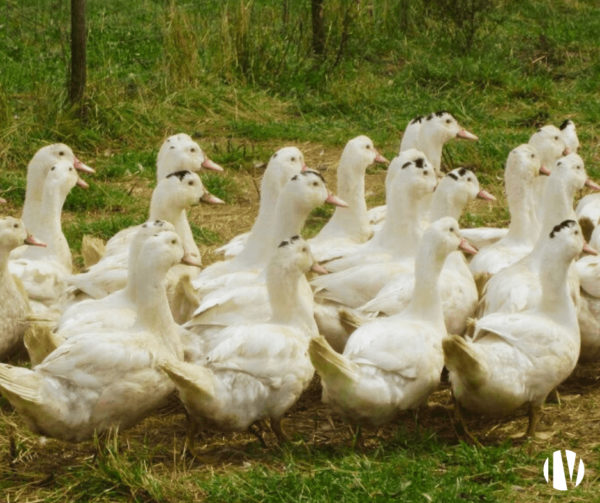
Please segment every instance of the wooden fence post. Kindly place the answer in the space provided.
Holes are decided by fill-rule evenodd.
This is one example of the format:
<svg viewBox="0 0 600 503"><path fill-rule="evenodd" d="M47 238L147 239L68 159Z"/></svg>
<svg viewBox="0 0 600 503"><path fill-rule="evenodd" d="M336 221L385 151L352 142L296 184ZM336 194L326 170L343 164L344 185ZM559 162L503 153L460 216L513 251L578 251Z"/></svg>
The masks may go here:
<svg viewBox="0 0 600 503"><path fill-rule="evenodd" d="M85 14L86 0L71 0L71 65L69 91L69 98L72 104L78 102L83 98L86 81L86 31Z"/></svg>

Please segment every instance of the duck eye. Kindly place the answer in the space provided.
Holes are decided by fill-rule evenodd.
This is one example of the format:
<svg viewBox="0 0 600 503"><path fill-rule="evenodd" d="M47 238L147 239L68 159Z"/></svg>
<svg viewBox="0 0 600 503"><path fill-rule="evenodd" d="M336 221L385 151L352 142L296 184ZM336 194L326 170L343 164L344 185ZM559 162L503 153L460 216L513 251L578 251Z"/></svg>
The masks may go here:
<svg viewBox="0 0 600 503"><path fill-rule="evenodd" d="M71 167L69 167L69 171L73 171L73 168Z"/></svg>
<svg viewBox="0 0 600 503"><path fill-rule="evenodd" d="M188 185L193 186L195 184L194 181L190 181L189 183L188 181Z"/></svg>
<svg viewBox="0 0 600 503"><path fill-rule="evenodd" d="M195 151L196 153L196 150L193 146L191 149L190 147L190 152L194 153Z"/></svg>
<svg viewBox="0 0 600 503"><path fill-rule="evenodd" d="M172 145L168 148L171 149L175 149L175 147L176 146Z"/></svg>
<svg viewBox="0 0 600 503"><path fill-rule="evenodd" d="M576 168L578 170L582 169L581 168L581 166L577 165Z"/></svg>
<svg viewBox="0 0 600 503"><path fill-rule="evenodd" d="M424 170L423 173L424 175L428 175L428 170Z"/></svg>
<svg viewBox="0 0 600 503"><path fill-rule="evenodd" d="M55 170L55 166L52 166L51 169L51 171L54 171Z"/></svg>
<svg viewBox="0 0 600 503"><path fill-rule="evenodd" d="M367 149L371 149L371 147L368 143L366 146Z"/></svg>
<svg viewBox="0 0 600 503"><path fill-rule="evenodd" d="M449 124L451 123L451 120L450 119L446 119L446 123Z"/></svg>
<svg viewBox="0 0 600 503"><path fill-rule="evenodd" d="M59 151L59 156L62 156L66 153L64 151Z"/></svg>
<svg viewBox="0 0 600 503"><path fill-rule="evenodd" d="M304 247L300 250L303 252L307 252L308 251L306 247Z"/></svg>
<svg viewBox="0 0 600 503"><path fill-rule="evenodd" d="M555 135L554 140L558 140L559 138L560 137L556 136Z"/></svg>
<svg viewBox="0 0 600 503"><path fill-rule="evenodd" d="M578 229L577 231L576 229L574 232L575 235L578 235L579 233Z"/></svg>
<svg viewBox="0 0 600 503"><path fill-rule="evenodd" d="M467 181L472 182L473 180L470 176L469 178L468 176Z"/></svg>
<svg viewBox="0 0 600 503"><path fill-rule="evenodd" d="M171 242L171 244L175 245L177 241L175 240L177 239L172 239Z"/></svg>
<svg viewBox="0 0 600 503"><path fill-rule="evenodd" d="M449 231L451 232L455 232L455 231L454 227L450 227Z"/></svg>
<svg viewBox="0 0 600 503"><path fill-rule="evenodd" d="M318 181L317 183L316 181L311 184L316 187L318 186Z"/></svg>
<svg viewBox="0 0 600 503"><path fill-rule="evenodd" d="M19 224L15 223L13 226L14 228L18 228L19 226Z"/></svg>
<svg viewBox="0 0 600 503"><path fill-rule="evenodd" d="M535 158L535 154L532 153L531 156L532 159Z"/></svg>
<svg viewBox="0 0 600 503"><path fill-rule="evenodd" d="M296 161L296 158L295 157L291 157L291 161L294 162Z"/></svg>

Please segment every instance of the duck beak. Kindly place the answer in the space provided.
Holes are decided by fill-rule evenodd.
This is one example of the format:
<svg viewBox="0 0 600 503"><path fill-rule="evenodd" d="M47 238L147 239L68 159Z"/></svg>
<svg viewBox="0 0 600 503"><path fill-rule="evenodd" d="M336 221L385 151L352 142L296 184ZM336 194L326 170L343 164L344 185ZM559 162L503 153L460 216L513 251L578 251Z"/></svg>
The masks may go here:
<svg viewBox="0 0 600 503"><path fill-rule="evenodd" d="M95 173L95 170L81 162L77 157L75 157L74 162L74 167L75 169L83 172L92 174Z"/></svg>
<svg viewBox="0 0 600 503"><path fill-rule="evenodd" d="M581 252L593 255L598 255L598 251L593 248L586 242L585 241Z"/></svg>
<svg viewBox="0 0 600 503"><path fill-rule="evenodd" d="M600 191L600 185L588 178L586 180L584 185L594 190L599 191Z"/></svg>
<svg viewBox="0 0 600 503"><path fill-rule="evenodd" d="M479 137L470 132L464 129L461 129L456 135L457 138L460 138L474 141L478 141Z"/></svg>
<svg viewBox="0 0 600 503"><path fill-rule="evenodd" d="M187 253L182 257L181 264L189 265L190 266L201 267L202 265L201 260L197 257L191 254Z"/></svg>
<svg viewBox="0 0 600 503"><path fill-rule="evenodd" d="M546 167L542 165L539 170L539 173L543 175L549 176L552 173Z"/></svg>
<svg viewBox="0 0 600 503"><path fill-rule="evenodd" d="M389 161L382 155L377 151L376 150L376 155L374 161L374 162L384 164L389 164Z"/></svg>
<svg viewBox="0 0 600 503"><path fill-rule="evenodd" d="M203 168L210 170L219 172L223 172L224 170L221 166L213 161L207 157L201 164Z"/></svg>
<svg viewBox="0 0 600 503"><path fill-rule="evenodd" d="M200 199L203 203L204 202L211 204L225 204L225 202L219 198L208 192L205 192Z"/></svg>
<svg viewBox="0 0 600 503"><path fill-rule="evenodd" d="M24 241L24 244L35 246L45 247L48 245L36 239L33 235L29 234L28 234Z"/></svg>
<svg viewBox="0 0 600 503"><path fill-rule="evenodd" d="M308 166L304 163L302 165L301 171L303 172L309 170Z"/></svg>
<svg viewBox="0 0 600 503"><path fill-rule="evenodd" d="M336 206L343 207L348 207L348 204L344 201L335 195L331 193L330 192L325 201L325 203L328 203Z"/></svg>
<svg viewBox="0 0 600 503"><path fill-rule="evenodd" d="M311 268L311 272L312 271L319 274L328 274L329 272L326 268L319 264L320 263L314 262Z"/></svg>
<svg viewBox="0 0 600 503"><path fill-rule="evenodd" d="M482 189L482 190L479 191L476 197L481 199L490 201L494 201L497 199L492 194L487 191Z"/></svg>
<svg viewBox="0 0 600 503"><path fill-rule="evenodd" d="M474 255L478 252L477 248L475 247L465 239L463 238L460 243L458 248L469 254Z"/></svg>
<svg viewBox="0 0 600 503"><path fill-rule="evenodd" d="M78 186L82 188L87 189L89 188L89 186L83 179L79 178L78 177L76 184Z"/></svg>
<svg viewBox="0 0 600 503"><path fill-rule="evenodd" d="M562 155L565 156L570 154L571 152L570 148L569 147L565 147L565 149L563 151Z"/></svg>

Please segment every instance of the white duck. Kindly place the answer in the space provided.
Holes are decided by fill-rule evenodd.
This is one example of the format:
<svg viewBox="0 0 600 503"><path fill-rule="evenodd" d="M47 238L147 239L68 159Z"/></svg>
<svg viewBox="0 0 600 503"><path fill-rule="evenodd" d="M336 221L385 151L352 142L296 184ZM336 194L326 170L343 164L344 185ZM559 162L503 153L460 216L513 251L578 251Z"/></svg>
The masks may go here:
<svg viewBox="0 0 600 503"><path fill-rule="evenodd" d="M403 136L399 152L400 154L412 148L423 152L428 161L432 164L438 177L442 177L441 163L443 147L445 143L454 138L459 138L476 141L478 137L461 127L456 120L449 112L441 111L424 116L416 117L409 122ZM378 224L385 218L386 210L384 205L370 209L368 213L370 224Z"/></svg>
<svg viewBox="0 0 600 503"><path fill-rule="evenodd" d="M576 192L586 185L600 191L600 187L587 177L583 161L578 154L570 154L558 160L547 181L543 200L545 211L538 240L531 252L518 261L495 274L485 285L478 309L478 317L495 312L518 312L530 309L539 304L541 293L539 273L546 255L545 247L553 244L546 239L556 223L575 218L573 202ZM577 273L573 266L569 272L569 290L575 306L579 306L579 293L580 287Z"/></svg>
<svg viewBox="0 0 600 503"><path fill-rule="evenodd" d="M420 201L434 191L437 181L432 165L427 161L422 152L411 149L403 152L391 161L386 177L386 198L388 209L388 215L381 229L376 232L372 239L349 250L345 256L327 263L327 269L331 271L339 271L367 263L377 263L389 261L393 258L399 260L409 259L413 257L422 231L422 222L425 217L424 208Z"/></svg>
<svg viewBox="0 0 600 503"><path fill-rule="evenodd" d="M328 191L323 178L317 171L306 170L295 175L286 183L279 196L274 212L275 218L268 232L259 239L249 239L241 253L231 260L213 264L205 269L193 282L201 298L209 292L225 287L229 289L234 286L240 286L243 276L248 276L247 280L253 282L259 272L263 270L277 244L290 235L295 235L300 233L309 214L314 208L324 203L328 203L340 206L346 206L345 202ZM228 273L235 273L232 277Z"/></svg>
<svg viewBox="0 0 600 503"><path fill-rule="evenodd" d="M541 161L541 165L540 172L547 175L560 157L570 154L570 150L566 147L565 142L560 130L552 125L547 125L537 130L530 138L528 144L534 148ZM507 228L479 227L481 228L465 229L462 230L463 236L479 248L490 246L506 236L508 232ZM543 197L546 178L542 177L538 177L534 183L536 198L535 203L537 220L542 221L544 208L543 203Z"/></svg>
<svg viewBox="0 0 600 503"><path fill-rule="evenodd" d="M413 299L404 311L388 318L378 318L359 327L350 337L342 355L334 351L323 337L312 339L309 348L311 360L321 378L323 389L323 401L352 422L379 425L392 420L400 411L415 408L425 403L429 395L438 386L443 366L442 339L446 335L438 283L439 276L447 255L458 248L462 243L457 222L450 216L435 222L426 230L421 241L416 259L416 285Z"/></svg>
<svg viewBox="0 0 600 503"><path fill-rule="evenodd" d="M94 173L94 170L81 162L74 154L70 147L62 143L58 143L43 147L36 152L30 161L27 167L27 182L22 217L24 223L29 232L39 235L39 229L45 226L40 221L42 201L44 192L44 182L49 171L57 162L66 160L77 170L88 173ZM81 181L80 185L86 187L85 183Z"/></svg>
<svg viewBox="0 0 600 503"><path fill-rule="evenodd" d="M534 436L543 403L550 391L568 377L576 365L580 350L580 338L575 308L569 296L567 285L567 271L574 258L581 252L584 242L579 225L573 220L566 220L555 227L548 236L549 246L545 247L545 260L541 262L540 274L542 289L541 301L539 305L519 313L493 313L480 319L476 322L473 340L452 335L443 342L445 363L449 371L454 397L460 406L478 413L493 415L507 415L526 403L529 407L528 436Z"/></svg>
<svg viewBox="0 0 600 503"><path fill-rule="evenodd" d="M280 193L286 183L295 175L307 169L302 152L297 147L285 147L280 149L272 155L263 174L260 191L259 211L251 231L236 236L215 251L224 253L226 258L232 258L239 254L245 247L248 241L255 242L261 242L270 232L275 219L275 208Z"/></svg>
<svg viewBox="0 0 600 503"><path fill-rule="evenodd" d="M579 259L575 264L581 287L581 294L578 315L581 337L581 352L580 359L584 361L597 361L600 356L600 256L586 255ZM590 243L592 249L597 250L600 248L600 226L596 226L591 236Z"/></svg>
<svg viewBox="0 0 600 503"><path fill-rule="evenodd" d="M162 403L174 389L170 381L158 367L159 361L166 357L179 358L183 356L177 325L173 322L167 302L165 288L165 276L169 268L183 258L183 250L177 233L163 232L148 239L142 248L137 265L137 276L144 280L136 295L138 317L134 328L84 332L67 340L31 370L0 363L0 392L8 399L32 430L43 435L69 441L80 441L113 427L125 428L133 425Z"/></svg>
<svg viewBox="0 0 600 503"><path fill-rule="evenodd" d="M174 172L187 170L188 171L197 172L206 169L214 171L222 172L223 168L209 158L195 141L188 135L184 133L181 133L168 137L163 143L158 153L156 166L157 182Z"/></svg>
<svg viewBox="0 0 600 503"><path fill-rule="evenodd" d="M67 277L72 273L72 259L68 243L62 231L61 222L62 207L69 192L78 182L79 178L72 162L65 159L55 163L49 170L44 183L44 191L42 201L37 219L38 238L48 244L45 248L37 247L33 248L29 247L20 258L9 260L9 270L21 280L29 296L33 310L37 314L59 310L66 297Z"/></svg>
<svg viewBox="0 0 600 503"><path fill-rule="evenodd" d="M99 299L88 299L72 304L62 314L59 321L55 340L65 339L81 334L82 332L108 328L117 329L121 328L126 329L133 326L137 317L136 304L136 292L141 289L145 279L137 277L137 263L139 262L141 249L148 238L162 232L176 232L174 226L168 222L161 220L147 221L137 228L129 247L125 288L117 290Z"/></svg>
<svg viewBox="0 0 600 503"><path fill-rule="evenodd" d="M190 416L199 421L226 431L243 431L259 420L269 418L274 431L280 440L285 438L280 422L283 415L294 404L311 381L314 371L307 354L309 340L317 334L312 312L312 302L299 295L299 283L314 262L308 246L302 238L280 242L267 267L267 285L272 311L271 320L259 323L243 323L225 328L220 336L221 342L206 353L194 364L170 360L161 366L173 381Z"/></svg>
<svg viewBox="0 0 600 503"><path fill-rule="evenodd" d="M539 155L535 149L526 143L517 147L510 152L507 160L504 174L506 195L511 218L508 233L501 239L495 243L480 250L470 263L470 268L476 280L480 277L490 276L521 259L532 250L539 234L539 225L536 214L535 180L539 176L542 167Z"/></svg>
<svg viewBox="0 0 600 503"><path fill-rule="evenodd" d="M0 222L0 360L4 360L16 350L22 341L25 328L26 318L30 312L27 294L20 282L11 275L8 269L8 257L11 250L24 244L44 246L28 234L21 220L11 217L1 217Z"/></svg>
<svg viewBox="0 0 600 503"><path fill-rule="evenodd" d="M337 172L337 194L348 203L348 207L338 207L331 218L316 236L309 241L314 255L319 261L332 259L344 253L344 249L352 245L365 242L372 236L372 232L368 217L365 196L365 172L367 167L375 162L386 163L387 161L375 148L371 139L366 136L362 135L348 141L342 153Z"/></svg>
<svg viewBox="0 0 600 503"><path fill-rule="evenodd" d="M220 199L207 192L197 174L189 171L180 171L169 174L159 182L153 192L150 204L149 221L163 220L172 224L183 243L186 263L197 266L201 265L201 257L200 252L193 238L192 232L185 214L190 208L199 204L204 201L213 204L223 204ZM83 273L71 276L68 281L75 288L93 298L98 299L124 287L127 281L129 249L130 245L141 225L136 225L120 231L107 242L104 255L101 260Z"/></svg>
<svg viewBox="0 0 600 503"><path fill-rule="evenodd" d="M449 255L441 272L440 289L445 322L448 333L461 334L465 332L467 319L473 315L478 299L478 291L471 273L462 253L456 251ZM466 205L477 197L487 200L496 199L485 190L480 190L477 178L471 171L464 168L457 168L446 175L440 182L434 194L430 219L434 221L445 216L450 216L458 220ZM414 286L414 269L392 277L375 297L360 308L360 312L391 315L403 310L412 298Z"/></svg>
<svg viewBox="0 0 600 503"><path fill-rule="evenodd" d="M391 304L393 311L387 314L398 312L404 308L410 299L411 295L404 298L414 279L414 255L379 262L357 265L347 269L314 279L312 283L317 300L333 301L352 308L364 307L363 312L379 312L375 305L370 304L380 291L392 282L395 286L382 295L387 295L392 292L393 299L388 299L387 305ZM472 172L464 168L457 168L442 179L434 192L430 217L433 222L447 215L458 219L468 202L479 195L488 199L493 198L489 193L480 190L478 180ZM460 300L456 295L456 291L466 290L464 300L468 312L473 312L477 299L477 290L471 274L461 254L457 252L451 263L445 269L449 275L445 278L457 281L444 292L443 299L453 298L452 305ZM395 180L406 192L411 191L410 180ZM402 193L402 200L408 200L407 195ZM418 238L414 245L418 246Z"/></svg>

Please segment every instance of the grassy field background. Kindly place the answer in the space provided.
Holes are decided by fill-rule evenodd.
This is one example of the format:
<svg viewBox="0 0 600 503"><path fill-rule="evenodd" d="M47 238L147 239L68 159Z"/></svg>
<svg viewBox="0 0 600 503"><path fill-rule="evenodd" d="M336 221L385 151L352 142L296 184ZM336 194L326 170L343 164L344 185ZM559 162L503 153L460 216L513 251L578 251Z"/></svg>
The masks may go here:
<svg viewBox="0 0 600 503"><path fill-rule="evenodd" d="M180 131L190 133L227 173L202 177L211 191L229 203L225 208L197 208L191 213L195 236L206 252L205 263L215 260L209 251L251 225L258 199L257 188L265 162L274 150L290 143L302 148L309 166L321 169L333 189L336 163L347 139L367 133L389 159L396 153L403 128L411 117L442 109L451 111L466 128L480 136L479 143L450 142L443 158L447 167L465 165L474 168L482 184L501 199L497 205L480 204L468 209L463 225L506 224L509 216L502 202L502 167L509 150L528 139L538 126L570 118L576 122L589 175L600 179L600 63L598 2L573 0L428 2L401 0L325 1L326 49L321 57L311 55L310 3L269 0L125 1L88 2L88 84L83 104L71 108L65 99L69 57L69 3L50 0L7 0L0 5L0 194L10 202L1 211L18 216L23 199L26 162L42 144L66 141L81 159L98 170L88 191L73 190L65 207L64 228L73 250L78 251L83 233L107 238L122 227L144 221L154 180L155 156L164 137ZM420 413L417 424L411 414L380 431L367 431L364 447L354 450L348 430L319 403L318 388L311 389L285 421L295 440L289 446L264 448L250 435L209 434L199 443L205 454L198 459L186 452L183 409L175 403L133 430L75 446L31 436L6 401L0 399L0 493L9 501L364 501L367 497L377 501L544 501L562 498L544 482L540 467L554 449L571 448L587 462L583 485L565 495L565 501L596 501L600 466L600 400L598 364L580 369L562 388L563 402L547 405L542 429L552 436L547 441L523 444L509 438L525 428L523 415L504 421L470 419L485 448L475 448L458 442L448 420L449 391L444 387L431 398L434 406ZM367 175L368 203L382 202L384 171L371 168ZM319 208L308 221L307 236L315 232L330 213Z"/></svg>

